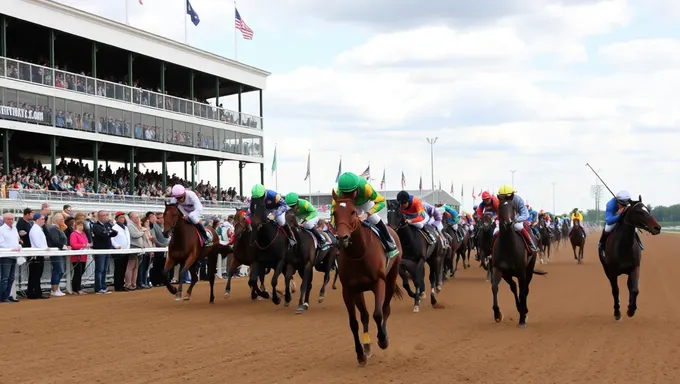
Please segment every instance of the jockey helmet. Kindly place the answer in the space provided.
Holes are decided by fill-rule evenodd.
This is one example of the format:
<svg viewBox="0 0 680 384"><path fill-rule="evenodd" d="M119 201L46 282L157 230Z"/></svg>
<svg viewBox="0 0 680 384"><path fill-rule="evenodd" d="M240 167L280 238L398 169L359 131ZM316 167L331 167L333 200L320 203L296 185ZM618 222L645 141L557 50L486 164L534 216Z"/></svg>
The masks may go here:
<svg viewBox="0 0 680 384"><path fill-rule="evenodd" d="M622 190L623 191L618 192L615 198L619 204L625 205L628 204L631 199L631 195L628 191Z"/></svg>
<svg viewBox="0 0 680 384"><path fill-rule="evenodd" d="M481 196L482 200L485 200L491 198L491 194L487 191L484 191Z"/></svg>
<svg viewBox="0 0 680 384"><path fill-rule="evenodd" d="M508 185L504 185L499 188L498 193L499 196L504 196L508 197L514 194L515 192L514 188L512 186Z"/></svg>
<svg viewBox="0 0 680 384"><path fill-rule="evenodd" d="M478 209L478 205L475 204L473 207L474 210L477 210Z"/></svg>
<svg viewBox="0 0 680 384"><path fill-rule="evenodd" d="M578 211L578 208L574 208L572 212L575 213L579 212Z"/></svg>
<svg viewBox="0 0 680 384"><path fill-rule="evenodd" d="M347 193L355 191L358 187L360 182L360 178L355 174L351 172L345 172L339 177L338 184L338 190L343 193Z"/></svg>
<svg viewBox="0 0 680 384"><path fill-rule="evenodd" d="M173 186L171 190L171 196L174 197L179 197L184 196L186 191L184 187L180 184L177 184Z"/></svg>
<svg viewBox="0 0 680 384"><path fill-rule="evenodd" d="M260 198L264 196L266 192L265 187L261 184L255 184L252 188L251 192L252 198Z"/></svg>
<svg viewBox="0 0 680 384"><path fill-rule="evenodd" d="M287 205L291 207L297 205L299 200L299 196L296 193L292 192L285 196L285 201Z"/></svg>
<svg viewBox="0 0 680 384"><path fill-rule="evenodd" d="M410 196L408 192L404 190L401 190L397 195L397 201L401 204L403 204L409 202L410 198Z"/></svg>
<svg viewBox="0 0 680 384"><path fill-rule="evenodd" d="M539 213L539 214L543 214L546 212L544 210L540 210Z"/></svg>

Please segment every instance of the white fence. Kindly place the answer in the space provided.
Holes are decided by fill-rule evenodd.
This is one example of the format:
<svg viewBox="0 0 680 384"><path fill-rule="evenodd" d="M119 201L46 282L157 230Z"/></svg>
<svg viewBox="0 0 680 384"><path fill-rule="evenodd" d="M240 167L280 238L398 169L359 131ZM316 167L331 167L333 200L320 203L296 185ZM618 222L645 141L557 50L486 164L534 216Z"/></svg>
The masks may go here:
<svg viewBox="0 0 680 384"><path fill-rule="evenodd" d="M82 286L94 285L94 270L93 255L124 255L148 253L163 253L167 252L167 248L157 247L153 248L116 249L102 250L96 250L92 249L75 251L71 250L63 251L52 248L48 250L40 250L33 248L23 248L18 251L13 251L5 249L0 249L0 258L17 258L40 257L44 258L57 257L63 257L66 262L65 272L61 282L60 286L65 288L67 292L72 293L71 284L73 269L70 262L70 256L87 255L87 259L86 268L82 277ZM12 292L14 295L18 291L26 289L28 280L28 264L32 261L28 261L20 266L16 267ZM49 262L45 262L45 267L41 279L41 287L44 289L49 289L51 277L51 266ZM113 263L109 262L106 277L107 284L111 284L113 280ZM223 262L223 256L219 254L218 258L217 275L221 276L224 271Z"/></svg>

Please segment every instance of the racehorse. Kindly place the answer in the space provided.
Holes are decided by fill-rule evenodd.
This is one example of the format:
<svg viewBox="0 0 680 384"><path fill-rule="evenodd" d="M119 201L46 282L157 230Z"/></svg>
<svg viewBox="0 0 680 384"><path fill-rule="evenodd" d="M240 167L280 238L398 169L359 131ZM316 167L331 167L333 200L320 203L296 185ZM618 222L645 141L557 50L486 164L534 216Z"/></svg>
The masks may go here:
<svg viewBox="0 0 680 384"><path fill-rule="evenodd" d="M491 281L491 277L492 269L489 264L490 264L492 256L493 234L495 227L495 223L491 213L485 213L477 228L477 248L480 260L480 266L487 271L487 281Z"/></svg>
<svg viewBox="0 0 680 384"><path fill-rule="evenodd" d="M238 210L234 216L234 235L233 254L228 258L227 265L227 283L225 289L225 298L230 298L232 276L241 265L251 266L253 259L253 247L249 242L251 234L251 228L246 219L246 212L243 210ZM269 298L269 294L266 290L264 283L265 272L259 275L260 289L262 291L264 298Z"/></svg>
<svg viewBox="0 0 680 384"><path fill-rule="evenodd" d="M349 316L349 323L353 336L358 365L365 366L371 354L371 345L368 331L369 316L364 297L364 291L372 291L375 298L373 317L378 329L378 346L382 349L388 348L389 340L387 329L387 321L391 313L390 303L393 297L402 298L403 294L396 282L402 257L402 250L400 242L394 230L388 228L395 242L398 252L395 256L388 258L384 248L372 224L359 220L354 202L357 191L339 197L333 189L333 199L336 203L333 215L340 251L338 259L339 277L342 284L343 299ZM363 341L359 337L359 328L355 308L359 310L363 331Z"/></svg>
<svg viewBox="0 0 680 384"><path fill-rule="evenodd" d="M511 201L502 201L499 205L499 231L494 239L492 263L492 286L494 319L498 323L504 319L498 305L498 288L501 278L507 282L515 298L516 306L519 313L519 327L525 328L528 311L527 302L529 287L534 274L544 275L548 272L534 269L537 256L533 254L529 255L523 236L514 229L514 208ZM517 285L512 277L518 278ZM517 289L519 284L519 296Z"/></svg>
<svg viewBox="0 0 680 384"><path fill-rule="evenodd" d="M458 262L462 259L464 269L470 268L470 255L472 246L470 236L470 232L469 227L467 223L462 224L464 235L463 239L460 245L457 250L455 263L454 272L458 270Z"/></svg>
<svg viewBox="0 0 680 384"><path fill-rule="evenodd" d="M197 270L197 261L206 258L208 262L208 272L210 287L210 304L214 303L214 284L217 267L217 258L220 253L225 257L232 252L231 247L220 244L218 235L214 228L207 226L206 230L212 235L213 245L206 247L201 247L201 236L193 225L187 222L176 203L170 204L166 202L163 216L164 220L163 231L165 235L172 234L168 249L164 270L164 274L168 291L176 296L175 301L182 300L183 277L187 270L191 273L191 283L183 299L186 301L190 300L193 288L198 281ZM174 287L170 282L168 274L178 263L181 267L178 289Z"/></svg>
<svg viewBox="0 0 680 384"><path fill-rule="evenodd" d="M551 248L551 242L552 240L550 235L549 228L544 218L539 219L538 227L540 235L538 246L540 259L540 264L548 263L550 262Z"/></svg>
<svg viewBox="0 0 680 384"><path fill-rule="evenodd" d="M586 238L585 230L583 228L580 223L580 220L576 219L573 224L573 228L569 234L570 241L574 255L575 260L577 260L578 264L582 263ZM578 255L576 250L577 246L579 248Z"/></svg>
<svg viewBox="0 0 680 384"><path fill-rule="evenodd" d="M621 318L619 299L619 289L617 279L620 274L628 274L627 285L629 292L629 303L627 313L628 317L633 317L637 309L637 297L639 293L638 281L640 273L641 251L639 241L636 232L638 228L646 231L654 235L658 235L662 228L643 203L640 195L638 201L631 201L630 205L625 208L621 214L619 222L607 239L604 247L605 251L605 257L600 259L610 284L614 301L614 319L619 322Z"/></svg>
<svg viewBox="0 0 680 384"><path fill-rule="evenodd" d="M568 241L569 237L570 230L570 226L567 220L564 220L560 229L562 238L565 243Z"/></svg>
<svg viewBox="0 0 680 384"><path fill-rule="evenodd" d="M554 235L554 240L556 251L560 251L559 250L560 243L562 239L561 229L559 225L557 220L555 220L552 224L552 231Z"/></svg>
<svg viewBox="0 0 680 384"><path fill-rule="evenodd" d="M289 240L283 229L274 221L268 219L265 204L265 196L251 199L251 231L249 244L252 244L253 260L248 283L251 289L251 298L254 299L258 296L265 298L269 296L259 288L257 282L261 275L265 274L266 268L270 268L274 271L271 282L272 292L271 297L274 304L279 305L281 301L279 293L276 289L278 283L278 279L282 273L285 261L284 262L285 255L288 250Z"/></svg>
<svg viewBox="0 0 680 384"><path fill-rule="evenodd" d="M419 312L421 298L425 297L425 264L429 265L429 279L431 286L431 305L436 309L441 308L437 301L435 293L441 290L441 271L443 267L444 248L439 236L435 234L435 241L432 245L426 240L423 231L407 223L404 215L396 204L390 203L388 210L388 225L398 234L402 249L402 257L398 272L403 281L402 285L410 297L414 299L413 313ZM412 291L408 280L407 273L413 279L415 291Z"/></svg>
<svg viewBox="0 0 680 384"><path fill-rule="evenodd" d="M459 248L462 244L462 241L459 241L459 237L457 231L453 229L453 225L450 225L448 221L445 221L444 226L444 233L448 235L449 245L449 250L445 252L443 265L442 272L442 280L447 280L446 275L448 271L449 277L453 278L455 274L454 261L453 257L456 255Z"/></svg>

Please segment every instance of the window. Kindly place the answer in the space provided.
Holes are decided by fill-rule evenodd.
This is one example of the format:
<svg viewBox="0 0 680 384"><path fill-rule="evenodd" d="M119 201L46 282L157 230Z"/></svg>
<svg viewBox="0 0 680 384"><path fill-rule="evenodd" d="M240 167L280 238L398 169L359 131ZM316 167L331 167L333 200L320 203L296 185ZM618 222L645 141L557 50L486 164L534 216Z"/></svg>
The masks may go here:
<svg viewBox="0 0 680 384"><path fill-rule="evenodd" d="M82 129L82 104L79 102L68 100L66 102L66 117L65 115L66 123L66 128L71 129Z"/></svg>

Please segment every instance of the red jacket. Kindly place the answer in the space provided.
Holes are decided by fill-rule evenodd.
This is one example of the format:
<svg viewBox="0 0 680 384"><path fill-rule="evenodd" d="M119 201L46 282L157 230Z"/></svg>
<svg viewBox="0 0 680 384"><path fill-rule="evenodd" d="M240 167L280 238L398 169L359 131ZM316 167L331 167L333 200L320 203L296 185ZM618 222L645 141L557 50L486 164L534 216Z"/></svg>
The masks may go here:
<svg viewBox="0 0 680 384"><path fill-rule="evenodd" d="M484 201L481 202L478 207L476 211L477 216L481 218L485 212L491 212L495 214L493 215L498 215L499 205L499 201L497 197L492 195L491 198L491 202L490 206L487 206Z"/></svg>
<svg viewBox="0 0 680 384"><path fill-rule="evenodd" d="M87 237L85 233L78 233L77 231L73 231L70 235L69 244L72 250L80 250L84 249L89 245ZM87 262L87 255L76 255L71 257L71 262Z"/></svg>

